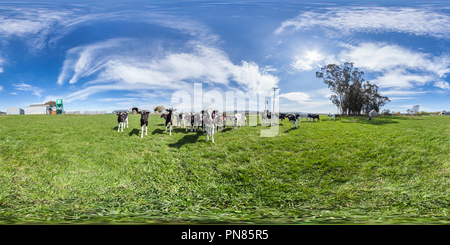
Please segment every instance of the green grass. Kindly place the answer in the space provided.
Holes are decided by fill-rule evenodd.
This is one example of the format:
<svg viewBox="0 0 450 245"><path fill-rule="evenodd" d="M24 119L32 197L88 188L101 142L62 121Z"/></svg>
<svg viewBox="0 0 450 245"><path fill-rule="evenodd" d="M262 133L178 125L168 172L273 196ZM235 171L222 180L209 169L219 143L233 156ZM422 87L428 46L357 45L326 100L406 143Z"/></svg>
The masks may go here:
<svg viewBox="0 0 450 245"><path fill-rule="evenodd" d="M261 125L243 127L237 130L230 128L215 134L215 143L207 142L204 133L175 128L171 137L164 132L163 119L151 115L147 136L140 138L139 115L129 115L129 127L118 133L116 115L75 116L71 115L0 116L0 223L82 223L86 222L175 223L274 223L293 224L350 223L448 223L450 213L450 117L439 116L406 117L382 116L366 122L366 117L345 117L341 120L331 121L324 115L321 122L302 122L298 129L291 129L291 123L287 121L280 127L279 136L267 138L260 137L260 129L267 129Z"/></svg>

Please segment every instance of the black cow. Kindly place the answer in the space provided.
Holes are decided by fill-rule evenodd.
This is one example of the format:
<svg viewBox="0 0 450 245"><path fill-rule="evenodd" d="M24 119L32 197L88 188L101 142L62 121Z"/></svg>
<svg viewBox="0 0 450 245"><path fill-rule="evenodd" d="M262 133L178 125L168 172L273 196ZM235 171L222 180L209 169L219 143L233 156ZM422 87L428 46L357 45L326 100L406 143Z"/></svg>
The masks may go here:
<svg viewBox="0 0 450 245"><path fill-rule="evenodd" d="M128 113L126 112L118 112L120 113L116 113L118 117L118 133L120 130L122 125L122 130L121 130L123 133L123 129L125 125L125 124L128 120Z"/></svg>
<svg viewBox="0 0 450 245"><path fill-rule="evenodd" d="M314 119L318 119L316 120L320 121L320 119L319 115L315 114L308 114L308 118L312 118L314 123Z"/></svg>
<svg viewBox="0 0 450 245"><path fill-rule="evenodd" d="M166 117L165 127L165 131L167 134L167 128L169 125L169 135L171 135L173 123L173 114L171 114L177 110L175 109L167 109L165 110L169 112L168 113Z"/></svg>
<svg viewBox="0 0 450 245"><path fill-rule="evenodd" d="M141 116L140 122L141 124L141 138L143 138L144 126L145 124L145 135L147 135L147 131L148 123L149 112L144 110L140 112Z"/></svg>

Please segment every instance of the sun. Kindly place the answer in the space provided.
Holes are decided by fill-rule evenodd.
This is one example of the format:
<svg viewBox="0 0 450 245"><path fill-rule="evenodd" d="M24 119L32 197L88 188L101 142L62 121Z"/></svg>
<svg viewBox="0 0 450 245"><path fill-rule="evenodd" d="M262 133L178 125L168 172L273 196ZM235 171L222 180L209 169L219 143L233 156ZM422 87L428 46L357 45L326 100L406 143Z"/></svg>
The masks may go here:
<svg viewBox="0 0 450 245"><path fill-rule="evenodd" d="M311 62L318 61L322 59L321 53L320 55L317 51L308 51L306 54L306 58Z"/></svg>

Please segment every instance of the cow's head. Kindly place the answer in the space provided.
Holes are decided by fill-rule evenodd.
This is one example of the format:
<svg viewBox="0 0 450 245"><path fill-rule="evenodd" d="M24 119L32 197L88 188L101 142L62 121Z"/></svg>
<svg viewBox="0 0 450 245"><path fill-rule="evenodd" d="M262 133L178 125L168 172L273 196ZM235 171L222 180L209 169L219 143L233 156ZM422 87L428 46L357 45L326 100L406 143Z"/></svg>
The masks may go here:
<svg viewBox="0 0 450 245"><path fill-rule="evenodd" d="M168 111L169 113L170 114L176 111L178 109L174 109L170 108L172 109L166 109L167 113Z"/></svg>
<svg viewBox="0 0 450 245"><path fill-rule="evenodd" d="M149 112L144 110L139 112L141 115L141 119L148 119Z"/></svg>

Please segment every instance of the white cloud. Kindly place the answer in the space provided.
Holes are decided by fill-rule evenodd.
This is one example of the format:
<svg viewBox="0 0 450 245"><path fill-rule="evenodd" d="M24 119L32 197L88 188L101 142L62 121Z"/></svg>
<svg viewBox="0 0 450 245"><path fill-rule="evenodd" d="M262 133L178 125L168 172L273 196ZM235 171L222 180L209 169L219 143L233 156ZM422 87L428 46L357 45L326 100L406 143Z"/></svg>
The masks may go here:
<svg viewBox="0 0 450 245"><path fill-rule="evenodd" d="M381 95L386 96L394 95L397 96L403 96L418 95L423 94L428 92L424 91L414 91L396 90L390 90L388 91L380 91Z"/></svg>
<svg viewBox="0 0 450 245"><path fill-rule="evenodd" d="M13 95L17 95L18 94L14 92L10 93Z"/></svg>
<svg viewBox="0 0 450 245"><path fill-rule="evenodd" d="M308 101L311 100L308 94L300 92L290 92L292 93L280 94L279 97L281 98L285 98L293 101L297 101L299 103L303 103Z"/></svg>
<svg viewBox="0 0 450 245"><path fill-rule="evenodd" d="M394 69L412 69L432 72L440 77L443 76L450 71L450 55L444 54L438 57L434 57L430 54L412 51L397 45L393 45L381 42L375 43L369 42L367 43L362 43L357 46L345 45L348 49L343 51L338 55L340 60L350 61L355 63L358 68L366 69L372 71L385 71Z"/></svg>
<svg viewBox="0 0 450 245"><path fill-rule="evenodd" d="M299 71L317 69L327 64L338 64L346 62L353 62L355 67L365 72L372 72L377 77L370 81L380 87L405 88L412 88L418 86L422 86L446 76L450 71L450 55L446 54L442 54L438 57L428 53L416 52L397 45L388 44L383 42L366 42L355 45L345 44L339 44L346 49L335 55L315 55L308 59L305 54L303 59L295 58L297 62L290 64ZM436 84L442 85L440 82ZM443 86L435 86L441 88Z"/></svg>
<svg viewBox="0 0 450 245"><path fill-rule="evenodd" d="M71 49L68 53L68 59L64 62L64 66L57 83L61 85L68 79L72 85L82 78L94 77L90 82L84 83L87 87L68 96L69 101L76 99L84 99L95 93L110 90L172 90L189 89L192 82L202 82L213 86L220 85L230 88L230 81L235 81L241 89L254 91L267 90L276 85L280 79L270 74L274 69L270 67L259 67L256 63L243 61L238 65L232 63L224 52L214 47L197 44L189 43L184 47L184 52L173 52L166 50L161 46L147 50L145 44L129 39L113 39L108 41ZM157 53L147 52L154 49L161 50Z"/></svg>
<svg viewBox="0 0 450 245"><path fill-rule="evenodd" d="M2 85L1 87L0 85L0 91L4 90L3 89Z"/></svg>
<svg viewBox="0 0 450 245"><path fill-rule="evenodd" d="M429 9L399 8L377 7L378 8L364 7L358 8L329 8L325 11L321 12L314 12L312 11L303 13L292 19L283 22L280 27L276 29L275 34L279 34L292 27L295 30L306 30L318 27L326 29L330 35L336 34L333 31L337 32L343 35L350 34L354 32L394 32L407 33L417 35L430 35L438 38L449 37L450 23L450 17L445 14L436 12Z"/></svg>
<svg viewBox="0 0 450 245"><path fill-rule="evenodd" d="M448 82L440 81L439 81L435 83L434 86L442 89L450 89L450 86Z"/></svg>
<svg viewBox="0 0 450 245"><path fill-rule="evenodd" d="M22 82L22 83L17 84L13 84L13 86L17 89L15 90L27 91L31 91L40 98L41 94L43 91L42 89L29 85Z"/></svg>
<svg viewBox="0 0 450 245"><path fill-rule="evenodd" d="M381 76L380 76L372 80L371 79L371 83L376 84L378 87L383 88L389 87L394 88L404 88L409 89L413 88L417 86L422 86L426 84L435 80L435 76L421 75L415 75L404 71L404 70L399 69L388 71Z"/></svg>
<svg viewBox="0 0 450 245"><path fill-rule="evenodd" d="M298 102L293 104L288 103L284 103L280 104L280 111L290 111L307 112L316 113L320 111L321 113L325 113L325 111L334 111L335 107L329 99L324 97L324 94L328 94L330 91L327 92L326 89L318 89L320 90L312 91L307 93L299 92L292 92L278 95L281 98L285 98L291 101ZM316 110L313 112L309 110Z"/></svg>

